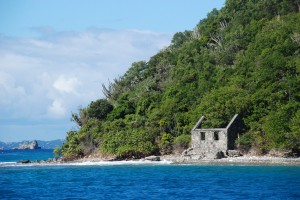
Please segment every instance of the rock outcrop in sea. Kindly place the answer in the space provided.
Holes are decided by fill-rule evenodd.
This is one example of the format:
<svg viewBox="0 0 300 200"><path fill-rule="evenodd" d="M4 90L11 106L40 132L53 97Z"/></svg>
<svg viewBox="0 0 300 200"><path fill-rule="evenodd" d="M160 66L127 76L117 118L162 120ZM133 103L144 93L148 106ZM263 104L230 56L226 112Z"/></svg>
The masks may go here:
<svg viewBox="0 0 300 200"><path fill-rule="evenodd" d="M13 149L21 149L19 150L28 149L32 149L30 150L36 149L40 149L42 148L38 146L38 142L35 140L31 141L33 142L26 142L24 143L19 145L19 147Z"/></svg>

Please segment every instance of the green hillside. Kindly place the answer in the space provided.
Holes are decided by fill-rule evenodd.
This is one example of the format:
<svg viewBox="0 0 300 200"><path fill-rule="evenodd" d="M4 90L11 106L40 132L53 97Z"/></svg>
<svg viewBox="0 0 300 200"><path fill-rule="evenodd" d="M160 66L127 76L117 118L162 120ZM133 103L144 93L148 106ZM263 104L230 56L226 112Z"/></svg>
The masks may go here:
<svg viewBox="0 0 300 200"><path fill-rule="evenodd" d="M203 114L209 119L204 126L209 127L224 127L236 112L241 116L247 127L247 132L235 143L244 150L255 148L260 153L264 154L272 149L279 150L287 150L294 153L299 153L300 149L300 14L300 0L227 0L225 6L220 10L215 9L196 25L194 30L176 33L173 37L171 45L152 56L150 60L133 63L130 69L122 76L102 88L107 99L100 99L72 114L72 118L80 128L69 132L62 150L64 156L71 159L97 152L106 155L116 155L120 159L145 156L153 154L167 154L181 151L189 146L191 129Z"/></svg>

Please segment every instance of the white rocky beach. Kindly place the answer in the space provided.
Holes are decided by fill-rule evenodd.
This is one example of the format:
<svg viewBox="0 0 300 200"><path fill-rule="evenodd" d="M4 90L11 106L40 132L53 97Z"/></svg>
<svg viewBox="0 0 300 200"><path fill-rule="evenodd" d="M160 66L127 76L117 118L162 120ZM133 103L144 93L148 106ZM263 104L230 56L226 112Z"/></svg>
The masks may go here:
<svg viewBox="0 0 300 200"><path fill-rule="evenodd" d="M183 164L202 164L223 165L277 165L296 166L300 166L300 158L286 158L282 157L266 156L252 156L248 155L236 157L230 157L219 159L190 159L186 157L170 155L166 155L168 156L162 156L161 159L171 161L172 163Z"/></svg>
<svg viewBox="0 0 300 200"><path fill-rule="evenodd" d="M279 166L300 166L300 157L291 158L293 157L278 157L267 155L263 156L259 156L247 155L236 157L227 157L219 159L209 159L205 158L199 159L191 159L188 157L180 155L176 155L172 154L173 155L154 156L150 156L142 159L138 159L126 160L128 162L136 161L137 162L142 162L144 161L148 163L153 162L157 163L159 162L163 163L178 164L184 164L207 165L246 165L244 166L251 165L259 165L266 166L270 165ZM105 158L93 155L94 156L85 157L81 159L76 160L75 162L114 162L120 162L113 159L115 158Z"/></svg>

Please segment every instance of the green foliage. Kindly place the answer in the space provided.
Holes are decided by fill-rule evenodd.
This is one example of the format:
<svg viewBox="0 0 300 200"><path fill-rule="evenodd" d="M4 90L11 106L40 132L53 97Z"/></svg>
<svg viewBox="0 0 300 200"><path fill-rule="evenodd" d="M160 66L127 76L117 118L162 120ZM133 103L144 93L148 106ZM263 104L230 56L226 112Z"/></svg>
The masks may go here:
<svg viewBox="0 0 300 200"><path fill-rule="evenodd" d="M53 151L54 156L57 157L61 157L62 153L62 149L58 147L56 147Z"/></svg>
<svg viewBox="0 0 300 200"><path fill-rule="evenodd" d="M241 150L246 151L246 152L250 150L251 146L254 144L255 140L253 137L253 134L250 134L249 132L244 134L236 141L236 142Z"/></svg>
<svg viewBox="0 0 300 200"><path fill-rule="evenodd" d="M174 139L173 146L173 152L178 153L182 153L184 150L189 148L191 141L191 135L183 134L179 136Z"/></svg>
<svg viewBox="0 0 300 200"><path fill-rule="evenodd" d="M76 131L69 131L67 134L66 141L63 145L62 148L62 152L64 159L68 160L71 159L79 158L79 157L83 156L83 152L80 145L79 144L79 140L78 135Z"/></svg>
<svg viewBox="0 0 300 200"><path fill-rule="evenodd" d="M81 108L78 114L72 114L72 118L79 126L79 130L69 132L62 150L64 157L79 157L95 152L100 152L107 155L115 155L122 159L161 153L166 155L174 150L179 151L188 147L190 138L189 132L201 115L205 115L208 120L203 122L203 127L225 127L234 114L238 113L246 123L247 131L236 143L247 151L253 146L263 154L272 149L282 149L300 152L299 114L300 100L300 17L298 0L227 0L225 6L220 10L213 10L203 19L198 23L194 30L177 33L173 37L171 45L150 58L148 62L142 61L133 63L124 75L116 79L107 86L103 85L103 92L107 99L101 99L91 103L87 108Z"/></svg>
<svg viewBox="0 0 300 200"><path fill-rule="evenodd" d="M129 96L126 95L122 96L118 99L117 104L110 114L108 115L108 119L111 120L117 119L124 118L126 115L135 113L135 108L133 104L132 100L128 99L128 97Z"/></svg>
<svg viewBox="0 0 300 200"><path fill-rule="evenodd" d="M88 113L86 108L79 108L79 113L72 113L71 117L71 121L74 121L77 125L81 127L82 126L86 123L89 119Z"/></svg>
<svg viewBox="0 0 300 200"><path fill-rule="evenodd" d="M172 144L173 146L173 141L174 139L172 135L164 132L161 137L159 145L161 151L161 155L162 153L163 155L172 153L173 148Z"/></svg>
<svg viewBox="0 0 300 200"><path fill-rule="evenodd" d="M298 108L298 110L292 118L291 121L290 127L291 131L289 135L288 136L288 141L289 149L290 147L293 151L298 153L299 155L300 149L300 127L299 129L300 123L300 111Z"/></svg>
<svg viewBox="0 0 300 200"><path fill-rule="evenodd" d="M153 138L148 134L144 133L141 131L135 129L128 132L122 131L115 133L116 134L108 133L104 134L102 144L100 150L104 155L117 155L118 159L133 158L139 158L150 155L156 150L156 148L153 143Z"/></svg>
<svg viewBox="0 0 300 200"><path fill-rule="evenodd" d="M299 105L293 104L287 104L286 106L282 107L275 111L272 111L264 118L265 122L262 127L262 129L266 134L267 139L268 137L270 148L281 149L289 149L291 144L291 138L296 139L295 143L298 140L294 136L292 132L291 128L292 119L294 125L297 118L293 118L294 114L296 116L295 110L299 110ZM299 125L298 123L298 127L299 129Z"/></svg>
<svg viewBox="0 0 300 200"><path fill-rule="evenodd" d="M87 109L88 115L90 118L105 119L106 119L106 116L113 110L113 106L105 99L99 99L94 102L94 101L91 102Z"/></svg>
<svg viewBox="0 0 300 200"><path fill-rule="evenodd" d="M180 47L182 45L189 40L191 36L191 32L190 31L186 31L184 32L179 32L174 35L171 42L172 42L172 46L176 48Z"/></svg>
<svg viewBox="0 0 300 200"><path fill-rule="evenodd" d="M113 110L113 106L105 99L99 99L94 102L93 100L87 108L79 108L78 113L72 113L71 118L71 120L75 122L80 127L87 123L90 119L94 118L98 119L102 119L102 120L106 119L107 115Z"/></svg>
<svg viewBox="0 0 300 200"><path fill-rule="evenodd" d="M175 138L174 143L174 144L178 144L183 147L186 148L188 148L190 144L191 140L191 135L183 134Z"/></svg>

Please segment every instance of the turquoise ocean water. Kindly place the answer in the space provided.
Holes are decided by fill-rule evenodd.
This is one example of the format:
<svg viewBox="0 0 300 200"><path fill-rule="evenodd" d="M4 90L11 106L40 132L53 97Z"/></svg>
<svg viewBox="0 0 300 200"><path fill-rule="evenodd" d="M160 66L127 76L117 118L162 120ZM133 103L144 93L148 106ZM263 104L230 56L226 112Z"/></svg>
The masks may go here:
<svg viewBox="0 0 300 200"><path fill-rule="evenodd" d="M34 160L52 158L52 150L47 150L21 151L18 150L14 151L0 151L0 199L238 199L300 199L300 167L284 166L230 166L176 165L165 162L155 162L131 161L113 162L58 164L34 164L24 165L15 163L17 160L26 159Z"/></svg>

